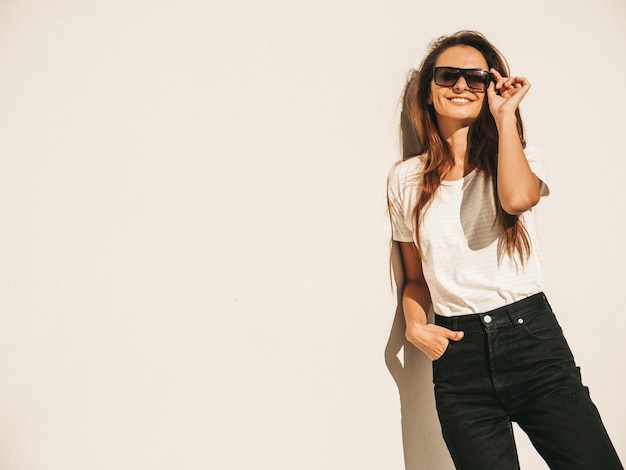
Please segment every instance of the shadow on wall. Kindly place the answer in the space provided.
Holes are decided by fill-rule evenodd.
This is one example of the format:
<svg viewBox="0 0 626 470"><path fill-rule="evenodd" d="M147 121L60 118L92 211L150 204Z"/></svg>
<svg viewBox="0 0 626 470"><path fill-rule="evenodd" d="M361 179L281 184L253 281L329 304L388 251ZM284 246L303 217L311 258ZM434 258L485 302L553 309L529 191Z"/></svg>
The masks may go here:
<svg viewBox="0 0 626 470"><path fill-rule="evenodd" d="M406 326L401 300L404 282L404 271L398 242L392 242L390 254L390 263L397 294L397 306L388 341L385 350L385 361L388 369L399 389L405 470L455 470L442 436L435 405L432 377L432 363L430 359L406 340L405 333ZM417 137L410 124L406 106L402 106L401 117L402 149L404 159L421 154L421 146ZM429 321L434 320L430 314ZM404 358L401 362L399 355Z"/></svg>
<svg viewBox="0 0 626 470"><path fill-rule="evenodd" d="M442 437L435 406L432 378L432 363L429 358L405 339L405 322L401 299L404 277L399 245L393 241L390 258L392 270L398 296L397 306L385 352L385 360L387 367L398 387L400 397L402 433L405 465L405 470L454 470L454 466ZM403 361L398 358L402 353Z"/></svg>

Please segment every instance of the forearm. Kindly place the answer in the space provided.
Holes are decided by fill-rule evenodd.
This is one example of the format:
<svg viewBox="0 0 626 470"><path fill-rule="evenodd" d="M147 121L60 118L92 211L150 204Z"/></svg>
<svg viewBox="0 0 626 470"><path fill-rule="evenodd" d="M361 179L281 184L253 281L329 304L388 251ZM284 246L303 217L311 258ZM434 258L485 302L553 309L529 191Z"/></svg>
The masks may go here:
<svg viewBox="0 0 626 470"><path fill-rule="evenodd" d="M499 141L497 179L498 187L498 194L502 208L509 214L518 215L532 208L540 199L538 178L532 171L525 156L518 132L515 115L499 118L496 122L498 127Z"/></svg>
<svg viewBox="0 0 626 470"><path fill-rule="evenodd" d="M407 281L404 287L402 301L404 313L408 328L415 325L423 325L427 323L427 314L431 306L431 301L429 289L425 281Z"/></svg>

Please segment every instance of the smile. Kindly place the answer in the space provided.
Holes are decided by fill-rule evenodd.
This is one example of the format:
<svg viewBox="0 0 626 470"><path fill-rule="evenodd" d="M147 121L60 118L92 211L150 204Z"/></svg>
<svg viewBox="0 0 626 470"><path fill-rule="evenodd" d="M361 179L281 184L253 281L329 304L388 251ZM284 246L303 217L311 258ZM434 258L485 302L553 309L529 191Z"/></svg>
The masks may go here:
<svg viewBox="0 0 626 470"><path fill-rule="evenodd" d="M467 103L471 102L469 99L465 98L450 98L450 101L460 103Z"/></svg>

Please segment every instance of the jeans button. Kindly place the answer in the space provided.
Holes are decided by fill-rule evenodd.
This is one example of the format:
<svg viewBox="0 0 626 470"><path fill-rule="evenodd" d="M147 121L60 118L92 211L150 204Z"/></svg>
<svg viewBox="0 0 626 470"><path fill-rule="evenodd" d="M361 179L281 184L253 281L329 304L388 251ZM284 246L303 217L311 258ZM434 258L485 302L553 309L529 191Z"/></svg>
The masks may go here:
<svg viewBox="0 0 626 470"><path fill-rule="evenodd" d="M484 322L488 324L489 323L491 323L492 319L493 318L489 315L485 315L483 318Z"/></svg>

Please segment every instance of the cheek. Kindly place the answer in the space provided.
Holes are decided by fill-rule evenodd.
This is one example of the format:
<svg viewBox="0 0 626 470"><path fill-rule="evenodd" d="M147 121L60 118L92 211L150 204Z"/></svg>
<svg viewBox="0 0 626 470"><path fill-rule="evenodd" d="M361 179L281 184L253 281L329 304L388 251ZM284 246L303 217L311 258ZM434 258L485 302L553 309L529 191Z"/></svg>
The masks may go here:
<svg viewBox="0 0 626 470"><path fill-rule="evenodd" d="M445 109L445 105L447 100L443 97L438 95L432 95L431 93L430 102L431 106L434 108L435 112L439 114L440 113Z"/></svg>
<svg viewBox="0 0 626 470"><path fill-rule="evenodd" d="M434 100L431 104L436 114L441 114L442 109L440 103L436 100Z"/></svg>

